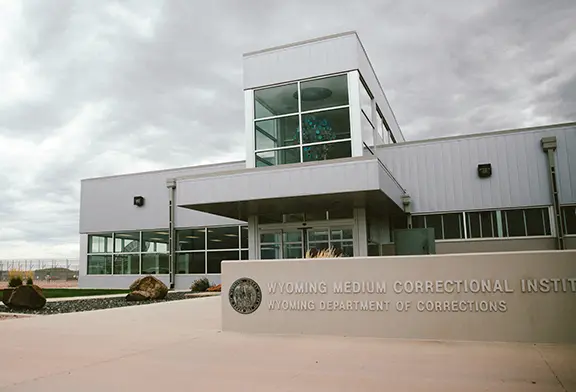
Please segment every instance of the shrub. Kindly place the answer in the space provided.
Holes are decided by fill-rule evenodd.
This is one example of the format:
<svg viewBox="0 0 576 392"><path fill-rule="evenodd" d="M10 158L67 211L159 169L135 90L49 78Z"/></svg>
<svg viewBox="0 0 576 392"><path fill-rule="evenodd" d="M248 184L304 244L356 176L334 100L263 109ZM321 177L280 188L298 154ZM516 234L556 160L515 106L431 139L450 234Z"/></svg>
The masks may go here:
<svg viewBox="0 0 576 392"><path fill-rule="evenodd" d="M306 253L305 258L331 258L342 257L342 252L338 250L337 250L333 247L331 247L327 249L323 249L319 251L315 249L308 250Z"/></svg>
<svg viewBox="0 0 576 392"><path fill-rule="evenodd" d="M208 279L209 278L203 277L205 278L198 279L193 282L190 288L192 292L205 292L211 285Z"/></svg>
<svg viewBox="0 0 576 392"><path fill-rule="evenodd" d="M30 277L29 276L26 280L26 284L29 285L33 285L33 279Z"/></svg>
<svg viewBox="0 0 576 392"><path fill-rule="evenodd" d="M21 286L23 283L22 278L19 276L11 276L9 280L8 286L13 288Z"/></svg>

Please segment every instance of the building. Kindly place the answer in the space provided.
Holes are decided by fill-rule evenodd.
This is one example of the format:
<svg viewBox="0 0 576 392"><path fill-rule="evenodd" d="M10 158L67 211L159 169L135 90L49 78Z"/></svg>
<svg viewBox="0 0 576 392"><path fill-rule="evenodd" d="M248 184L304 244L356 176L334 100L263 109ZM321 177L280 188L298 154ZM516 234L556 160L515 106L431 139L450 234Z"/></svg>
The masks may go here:
<svg viewBox="0 0 576 392"><path fill-rule="evenodd" d="M393 229L409 226L435 228L437 253L555 249L576 248L576 123L426 140L406 141L356 32L350 32L245 54L243 60L244 74L246 161L82 180L80 228L81 238L80 287L126 287L140 274L156 274L174 288L188 288L193 280L208 274L210 280L218 283L221 260L292 258L303 258L308 250L333 247L345 256L394 255Z"/></svg>

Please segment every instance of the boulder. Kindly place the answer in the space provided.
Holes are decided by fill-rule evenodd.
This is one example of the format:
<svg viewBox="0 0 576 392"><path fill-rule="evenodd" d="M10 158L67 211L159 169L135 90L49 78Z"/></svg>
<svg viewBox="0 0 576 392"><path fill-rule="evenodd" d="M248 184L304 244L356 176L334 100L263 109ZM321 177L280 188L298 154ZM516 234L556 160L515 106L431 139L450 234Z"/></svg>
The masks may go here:
<svg viewBox="0 0 576 392"><path fill-rule="evenodd" d="M2 302L7 306L8 306L9 300L15 288L11 287L7 287L2 290Z"/></svg>
<svg viewBox="0 0 576 392"><path fill-rule="evenodd" d="M148 300L150 299L147 292L141 291L133 291L135 292L131 292L125 297L127 301L143 301Z"/></svg>
<svg viewBox="0 0 576 392"><path fill-rule="evenodd" d="M126 298L128 300L136 300L161 299L165 298L168 292L168 288L163 282L156 278L152 276L146 276L136 280L129 288L131 292ZM128 299L129 295L132 299ZM137 298L144 298L142 299L135 299ZM132 297L131 294L135 294Z"/></svg>
<svg viewBox="0 0 576 392"><path fill-rule="evenodd" d="M3 302L11 309L40 309L46 305L46 299L43 294L41 288L36 285L22 285L13 289L7 303L5 298L3 298Z"/></svg>

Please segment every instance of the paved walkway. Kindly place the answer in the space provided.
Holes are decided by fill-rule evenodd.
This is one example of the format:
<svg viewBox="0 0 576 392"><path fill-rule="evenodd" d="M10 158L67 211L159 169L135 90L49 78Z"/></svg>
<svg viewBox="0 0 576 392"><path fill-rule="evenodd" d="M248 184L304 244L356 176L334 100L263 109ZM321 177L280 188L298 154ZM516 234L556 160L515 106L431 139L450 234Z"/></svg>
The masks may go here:
<svg viewBox="0 0 576 392"><path fill-rule="evenodd" d="M220 332L220 297L214 297L89 312L1 321L0 391L180 391L344 391L348 392L369 391L576 391L576 346L429 342L330 337L245 335Z"/></svg>

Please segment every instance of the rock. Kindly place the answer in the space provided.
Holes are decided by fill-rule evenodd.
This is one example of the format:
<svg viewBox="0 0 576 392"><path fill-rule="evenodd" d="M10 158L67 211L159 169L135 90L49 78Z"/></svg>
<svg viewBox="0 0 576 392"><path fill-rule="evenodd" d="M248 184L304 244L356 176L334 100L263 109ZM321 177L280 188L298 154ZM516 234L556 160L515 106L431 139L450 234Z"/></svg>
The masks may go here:
<svg viewBox="0 0 576 392"><path fill-rule="evenodd" d="M12 293L9 298L7 303L3 298L5 304L12 309L40 309L44 307L46 303L46 299L43 294L41 288L35 285L22 285L13 289Z"/></svg>
<svg viewBox="0 0 576 392"><path fill-rule="evenodd" d="M149 300L148 294L147 292L139 291L135 291L130 293L126 296L126 300L129 301L142 301Z"/></svg>
<svg viewBox="0 0 576 392"><path fill-rule="evenodd" d="M10 298L15 288L11 287L7 287L9 288L4 288L3 291L2 301L7 307Z"/></svg>
<svg viewBox="0 0 576 392"><path fill-rule="evenodd" d="M165 298L168 292L168 288L163 282L156 278L152 276L146 276L136 280L130 287L131 294L135 294L134 299L138 296L146 297L144 299L161 299Z"/></svg>

